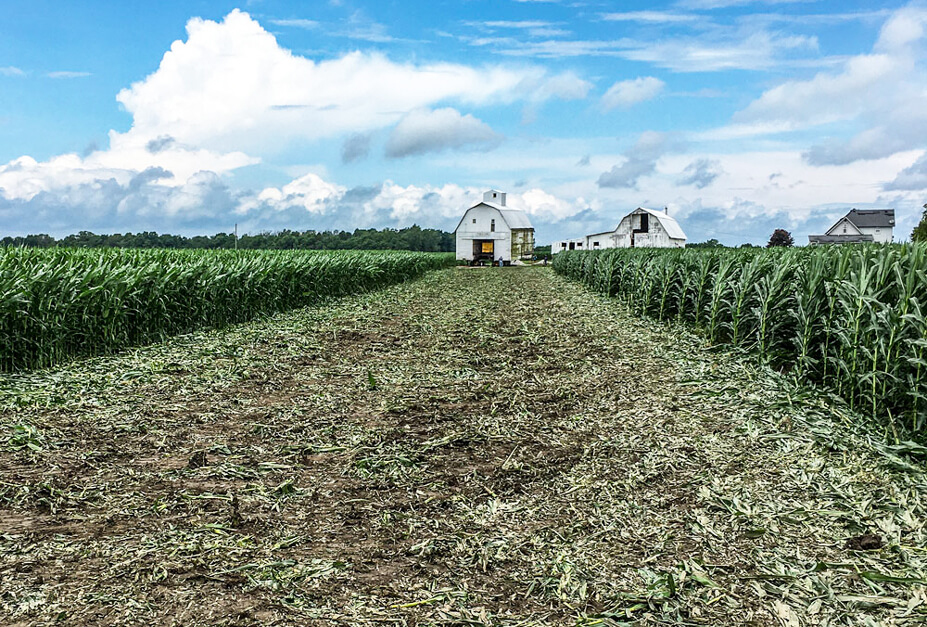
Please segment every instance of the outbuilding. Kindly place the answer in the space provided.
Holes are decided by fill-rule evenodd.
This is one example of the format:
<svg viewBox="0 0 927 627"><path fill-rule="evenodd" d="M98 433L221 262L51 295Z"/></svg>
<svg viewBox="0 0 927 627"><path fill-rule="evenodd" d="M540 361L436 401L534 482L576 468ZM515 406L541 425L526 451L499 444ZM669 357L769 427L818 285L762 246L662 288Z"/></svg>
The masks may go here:
<svg viewBox="0 0 927 627"><path fill-rule="evenodd" d="M687 237L678 222L667 214L667 210L661 211L640 207L625 216L614 230L587 236L585 249L590 250L609 248L684 248Z"/></svg>
<svg viewBox="0 0 927 627"><path fill-rule="evenodd" d="M572 250L584 250L586 245L586 237L578 238L557 241L552 244L551 250L552 254L563 251Z"/></svg>
<svg viewBox="0 0 927 627"><path fill-rule="evenodd" d="M506 206L506 194L497 190L490 190L484 193L482 201L467 209L455 231L456 241L456 258L474 263L485 262L495 263L501 260L507 263L522 259L530 259L534 253L534 229L526 213Z"/></svg>

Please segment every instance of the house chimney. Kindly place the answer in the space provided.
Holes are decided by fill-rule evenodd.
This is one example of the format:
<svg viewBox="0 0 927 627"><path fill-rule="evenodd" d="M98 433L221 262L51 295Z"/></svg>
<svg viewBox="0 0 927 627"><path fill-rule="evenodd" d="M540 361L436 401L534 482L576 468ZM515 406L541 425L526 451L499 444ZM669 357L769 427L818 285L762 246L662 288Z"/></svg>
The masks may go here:
<svg viewBox="0 0 927 627"><path fill-rule="evenodd" d="M668 214L668 207L665 206L664 209L665 214L669 215Z"/></svg>

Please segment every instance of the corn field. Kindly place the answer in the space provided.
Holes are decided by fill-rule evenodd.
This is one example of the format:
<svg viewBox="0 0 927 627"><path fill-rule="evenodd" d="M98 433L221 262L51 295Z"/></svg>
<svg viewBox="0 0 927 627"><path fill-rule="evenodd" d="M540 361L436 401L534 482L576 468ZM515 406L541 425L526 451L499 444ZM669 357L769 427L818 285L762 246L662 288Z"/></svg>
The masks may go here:
<svg viewBox="0 0 927 627"><path fill-rule="evenodd" d="M315 304L326 299L375 289L417 277L428 271L453 264L453 255L409 252L191 251L100 249L44 249L0 248L0 370L8 372L50 366L75 357L107 353L131 346L160 341L168 337L206 327L222 327L280 311Z"/></svg>
<svg viewBox="0 0 927 627"><path fill-rule="evenodd" d="M695 326L714 345L734 345L754 352L769 365L834 391L855 410L882 419L893 432L923 433L927 416L927 245L881 246L869 246L713 251L700 250L620 249L558 253L552 265L557 272L586 284L591 289L623 299L636 313L663 321L678 321Z"/></svg>

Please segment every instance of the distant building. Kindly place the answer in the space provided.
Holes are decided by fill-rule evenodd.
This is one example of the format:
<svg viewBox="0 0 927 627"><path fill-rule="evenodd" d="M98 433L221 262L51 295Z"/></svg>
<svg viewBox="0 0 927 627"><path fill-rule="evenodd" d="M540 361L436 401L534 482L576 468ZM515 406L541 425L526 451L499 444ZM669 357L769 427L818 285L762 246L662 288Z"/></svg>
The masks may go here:
<svg viewBox="0 0 927 627"><path fill-rule="evenodd" d="M853 209L839 220L823 235L809 235L809 244L874 243L893 243L893 229L895 225L895 218L894 209L861 210Z"/></svg>
<svg viewBox="0 0 927 627"><path fill-rule="evenodd" d="M644 208L637 208L622 219L615 230L592 234L578 240L566 240L552 244L552 253L575 249L590 250L637 247L642 248L684 248L687 237L678 222L665 211L660 211Z"/></svg>
<svg viewBox="0 0 927 627"><path fill-rule="evenodd" d="M578 238L557 241L551 244L551 254L567 250L585 250L586 237Z"/></svg>
<svg viewBox="0 0 927 627"><path fill-rule="evenodd" d="M501 260L508 262L521 259L530 259L534 253L534 229L526 212L506 207L506 194L497 190L489 190L483 194L483 201L467 209L455 231L456 239L456 259L474 262L493 262Z"/></svg>

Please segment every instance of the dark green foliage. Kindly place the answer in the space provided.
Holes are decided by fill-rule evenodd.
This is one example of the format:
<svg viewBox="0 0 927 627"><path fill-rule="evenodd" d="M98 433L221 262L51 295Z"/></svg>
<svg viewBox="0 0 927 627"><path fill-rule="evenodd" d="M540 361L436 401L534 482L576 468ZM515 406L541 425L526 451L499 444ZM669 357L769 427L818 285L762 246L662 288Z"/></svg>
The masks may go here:
<svg viewBox="0 0 927 627"><path fill-rule="evenodd" d="M420 276L428 271L454 264L453 255L410 252L208 251L46 249L0 248L0 372L50 366L76 356L102 354L206 327L220 327L358 292L368 291Z"/></svg>
<svg viewBox="0 0 927 627"><path fill-rule="evenodd" d="M694 325L714 344L729 344L752 350L772 366L828 388L842 396L852 408L884 419L896 436L899 428L922 434L927 422L927 245L866 245L849 247L691 250L638 249L562 252L554 257L554 270L596 290L623 299L638 313L661 320L677 320Z"/></svg>
<svg viewBox="0 0 927 627"><path fill-rule="evenodd" d="M357 229L353 232L341 231L283 231L242 236L238 242L238 249L286 250L293 249L316 250L409 250L427 252L452 252L455 248L454 234L434 229L422 229L416 225L402 229ZM98 235L87 230L58 240L48 235L30 235L23 237L5 237L0 240L0 246L19 246L43 248L58 246L78 248L234 249L236 244L234 235L222 233L211 236L200 236L188 237L150 232Z"/></svg>
<svg viewBox="0 0 927 627"><path fill-rule="evenodd" d="M794 241L790 233L784 229L775 229L767 244L767 248L778 247L791 247L794 245Z"/></svg>
<svg viewBox="0 0 927 627"><path fill-rule="evenodd" d="M694 243L687 243L685 248L697 248L695 249L704 248L724 248L724 245L720 243L716 238L712 238L704 242Z"/></svg>
<svg viewBox="0 0 927 627"><path fill-rule="evenodd" d="M927 204L925 204L921 220L917 226L913 230L911 236L912 241L919 242L927 242Z"/></svg>

